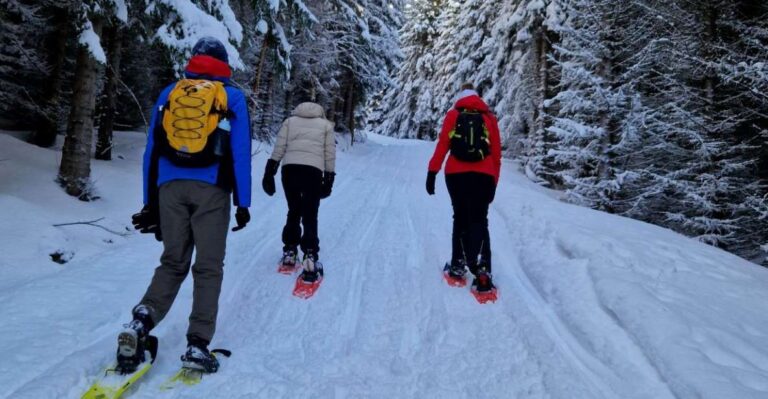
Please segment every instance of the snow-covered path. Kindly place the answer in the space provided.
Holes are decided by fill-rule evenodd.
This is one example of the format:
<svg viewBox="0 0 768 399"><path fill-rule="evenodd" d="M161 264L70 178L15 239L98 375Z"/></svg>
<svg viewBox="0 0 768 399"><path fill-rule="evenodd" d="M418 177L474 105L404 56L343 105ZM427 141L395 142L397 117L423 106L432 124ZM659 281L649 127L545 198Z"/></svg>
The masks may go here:
<svg viewBox="0 0 768 399"><path fill-rule="evenodd" d="M340 156L335 194L320 207L321 258L326 266L326 282L309 302L291 297L293 278L275 273L286 204L279 190L273 199L261 194L258 184L264 155L255 161L253 222L244 231L230 235L218 330L213 346L231 349L234 353L217 375L206 377L200 386L161 393L157 386L178 367L191 299L191 285L186 283L167 319L153 332L160 338L160 356L154 368L131 398L260 398L345 397L418 398L768 398L768 304L768 270L656 227L560 203L505 165L501 186L490 215L496 280L501 298L496 304L479 306L466 290L446 287L439 272L450 251L451 206L442 181L434 198L424 193L425 166L433 145L373 136L371 142ZM0 397L22 398L78 397L113 354L115 335L148 284L161 249L151 238L135 236L122 246L93 257L73 260L63 271L9 287L0 292L0 349L8 361L0 362Z"/></svg>

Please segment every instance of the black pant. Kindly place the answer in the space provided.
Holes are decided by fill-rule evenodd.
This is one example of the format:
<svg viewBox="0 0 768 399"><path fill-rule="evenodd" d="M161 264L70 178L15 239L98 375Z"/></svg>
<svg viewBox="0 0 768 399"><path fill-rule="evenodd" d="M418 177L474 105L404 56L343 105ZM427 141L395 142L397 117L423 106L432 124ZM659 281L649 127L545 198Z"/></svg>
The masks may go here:
<svg viewBox="0 0 768 399"><path fill-rule="evenodd" d="M495 187L495 177L481 173L469 172L446 175L446 183L451 198L454 214L452 245L452 262L466 258L471 272L476 274L478 255L481 257L488 271L491 272L491 256L490 239L488 227L488 213L489 207Z"/></svg>
<svg viewBox="0 0 768 399"><path fill-rule="evenodd" d="M284 249L295 249L300 245L304 253L310 252L319 253L318 224L318 213L322 184L322 178L323 172L319 169L311 166L290 164L282 167L282 182L288 205L287 221L282 234Z"/></svg>

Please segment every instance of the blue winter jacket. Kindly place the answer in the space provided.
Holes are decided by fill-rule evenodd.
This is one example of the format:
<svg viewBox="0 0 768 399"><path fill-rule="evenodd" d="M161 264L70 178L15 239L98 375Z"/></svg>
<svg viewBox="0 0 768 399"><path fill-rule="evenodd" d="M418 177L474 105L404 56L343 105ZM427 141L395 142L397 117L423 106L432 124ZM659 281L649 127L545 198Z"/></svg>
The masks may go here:
<svg viewBox="0 0 768 399"><path fill-rule="evenodd" d="M227 85L229 79L223 78L197 75L187 72L186 77L194 79L202 78L224 82L227 96L227 105L230 112L229 120L231 127L230 143L234 174L233 185L233 202L236 207L250 207L251 203L251 137L249 112L244 94L237 88ZM177 180L191 180L200 181L215 185L220 181L220 174L222 168L217 164L202 168L185 168L174 165L167 159L161 156L158 161L157 182L158 187L167 182ZM144 205L149 203L150 194L152 153L154 148L154 130L161 115L159 111L168 101L169 94L177 83L173 83L162 91L156 103L152 113L147 144L144 155L143 165L144 181Z"/></svg>

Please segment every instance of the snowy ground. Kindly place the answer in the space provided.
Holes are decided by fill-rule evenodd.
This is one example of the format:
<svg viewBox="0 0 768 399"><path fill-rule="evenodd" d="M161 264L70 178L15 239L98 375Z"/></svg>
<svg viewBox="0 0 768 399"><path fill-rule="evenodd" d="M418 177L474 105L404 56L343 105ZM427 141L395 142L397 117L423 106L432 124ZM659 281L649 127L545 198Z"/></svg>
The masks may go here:
<svg viewBox="0 0 768 399"><path fill-rule="evenodd" d="M160 340L160 355L154 368L131 398L370 398L768 398L768 271L726 253L653 226L561 203L514 171L512 163L505 166L498 194L490 215L496 279L501 299L493 305L478 305L466 290L446 287L439 271L449 253L450 205L442 181L434 198L426 196L423 186L431 144L372 136L369 142L340 155L335 194L322 204L320 226L326 281L316 296L307 302L291 296L292 278L275 273L285 206L282 194L269 199L258 188L266 154L255 157L253 221L246 230L230 235L218 331L213 346L231 349L234 353L221 370L196 387L161 393L157 387L178 367L191 299L190 284L185 284L171 313L155 331ZM0 134L0 337L0 398L78 398L113 354L116 334L148 284L162 247L150 237L132 234L124 238L91 226L51 227L58 223L104 218L101 225L122 232L140 205L141 134L121 134L116 151L122 158L109 163L95 162L93 174L102 200L88 204L68 198L54 184L58 153L32 147ZM48 254L58 249L75 253L69 264L54 264Z"/></svg>

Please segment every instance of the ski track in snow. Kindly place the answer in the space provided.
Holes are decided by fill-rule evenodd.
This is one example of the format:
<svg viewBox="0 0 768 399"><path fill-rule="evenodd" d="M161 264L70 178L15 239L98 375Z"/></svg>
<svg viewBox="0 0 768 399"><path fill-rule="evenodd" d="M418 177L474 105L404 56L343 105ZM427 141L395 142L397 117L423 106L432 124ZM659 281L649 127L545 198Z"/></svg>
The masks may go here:
<svg viewBox="0 0 768 399"><path fill-rule="evenodd" d="M340 155L334 195L320 205L321 260L325 266L325 281L315 296L308 301L290 296L295 277L276 273L286 206L280 187L272 199L262 194L259 185L264 156L255 158L253 219L246 229L229 236L217 334L211 346L233 350L218 374L206 377L199 386L159 392L159 385L177 369L184 347L188 313L191 306L191 275L183 286L169 315L153 332L161 340L158 361L129 398L360 398L723 398L768 398L768 352L764 349L768 320L758 306L743 310L744 302L768 304L768 272L714 249L691 243L695 256L666 242L688 240L658 228L559 203L505 165L499 192L489 215L494 256L494 274L501 298L494 304L478 305L467 289L449 288L441 278L442 265L450 254L451 206L441 177L435 197L424 194L425 167L433 145L372 136L370 142ZM0 348L10 361L0 363L0 398L78 398L114 355L115 336L148 285L162 248L148 236L135 236L122 247L70 262L63 271L22 282L0 292ZM708 308L695 300L713 295L684 286L685 281L698 282L741 310L723 327L715 316L734 312L715 303ZM705 266L696 271L682 261L688 256ZM642 250L655 238L655 251ZM740 293L730 281L740 282Z"/></svg>

